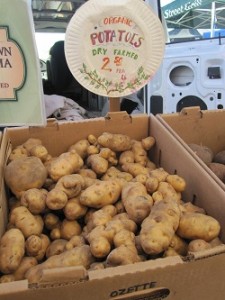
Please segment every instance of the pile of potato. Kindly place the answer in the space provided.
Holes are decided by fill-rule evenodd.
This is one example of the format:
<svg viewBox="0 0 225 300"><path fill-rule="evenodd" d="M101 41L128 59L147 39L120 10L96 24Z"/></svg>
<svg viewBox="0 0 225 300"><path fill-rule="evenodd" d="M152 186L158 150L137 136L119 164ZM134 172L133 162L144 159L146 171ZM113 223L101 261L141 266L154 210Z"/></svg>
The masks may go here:
<svg viewBox="0 0 225 300"><path fill-rule="evenodd" d="M211 170L224 184L225 182L225 149L220 151L216 153L214 153L212 149L208 146L192 143L187 145L189 145L189 146L195 153Z"/></svg>
<svg viewBox="0 0 225 300"><path fill-rule="evenodd" d="M97 137L90 135L70 146L67 152L61 154L57 157L52 157L40 139L31 138L21 145L13 149L5 170L5 181L12 195L9 201L9 219L6 231L0 241L0 269L1 275L0 282L8 282L26 278L31 284L40 281L44 269L81 265L88 270L94 270L122 265L131 264L161 257L176 255L186 256L188 252L211 248L221 243L219 238L220 226L217 220L207 215L204 210L188 202L184 203L182 199L182 193L186 187L186 182L182 177L169 173L161 167L157 167L149 158L148 154L150 149L155 146L155 138L150 136L140 141L134 140L126 135L106 132Z"/></svg>

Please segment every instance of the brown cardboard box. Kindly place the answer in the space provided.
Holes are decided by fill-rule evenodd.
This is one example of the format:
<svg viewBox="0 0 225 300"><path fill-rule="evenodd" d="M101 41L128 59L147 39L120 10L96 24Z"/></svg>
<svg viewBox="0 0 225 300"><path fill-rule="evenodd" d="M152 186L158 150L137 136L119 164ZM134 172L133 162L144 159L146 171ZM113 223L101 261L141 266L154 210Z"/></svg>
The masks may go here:
<svg viewBox="0 0 225 300"><path fill-rule="evenodd" d="M0 284L0 300L38 300L42 299L57 300L91 300L148 299L189 300L220 300L225 298L225 286L223 280L225 276L225 246L221 245L211 250L200 252L194 256L189 256L184 260L177 256L152 260L130 265L88 272L78 267L55 269L44 272L42 282L37 285L28 285L26 280L16 282ZM221 238L225 243L225 197L224 190L219 186L215 182L204 169L199 167L199 163L195 160L155 116L139 115L129 116L124 112L119 113L111 113L105 118L91 119L80 122L71 122L59 123L52 121L46 127L40 128L33 127L7 128L4 133L0 160L2 169L9 153L9 149L24 142L30 137L42 139L43 143L52 155L57 155L67 150L69 145L91 133L97 135L105 131L128 134L133 138L140 139L150 135L156 138L156 146L151 154L151 159L172 174L176 173L184 177L187 183L187 188L183 196L184 201L192 201L205 209L208 214L216 218L222 225ZM6 191L4 185L1 185L1 208L0 213L1 229L3 233L7 218Z"/></svg>
<svg viewBox="0 0 225 300"><path fill-rule="evenodd" d="M183 109L180 113L166 114L160 114L156 116L162 123L181 143L210 175L223 189L225 189L225 185L203 162L190 148L187 144L195 143L201 145L207 146L212 149L214 154L225 149L225 109L217 110L202 110L198 107L188 107Z"/></svg>

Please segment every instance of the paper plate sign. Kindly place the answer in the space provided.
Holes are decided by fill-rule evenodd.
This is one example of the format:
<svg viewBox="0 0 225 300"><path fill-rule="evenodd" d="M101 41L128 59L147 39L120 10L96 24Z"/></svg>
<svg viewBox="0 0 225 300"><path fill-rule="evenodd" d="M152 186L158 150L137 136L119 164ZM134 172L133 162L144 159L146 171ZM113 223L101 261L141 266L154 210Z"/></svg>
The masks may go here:
<svg viewBox="0 0 225 300"><path fill-rule="evenodd" d="M165 43L163 28L159 19L147 4L141 0L89 0L78 9L72 18L69 24L66 32L65 49L65 53L68 64L72 74L86 89L96 94L109 97L121 97L132 93L138 90L142 87L150 80L157 70L162 60L164 51Z"/></svg>

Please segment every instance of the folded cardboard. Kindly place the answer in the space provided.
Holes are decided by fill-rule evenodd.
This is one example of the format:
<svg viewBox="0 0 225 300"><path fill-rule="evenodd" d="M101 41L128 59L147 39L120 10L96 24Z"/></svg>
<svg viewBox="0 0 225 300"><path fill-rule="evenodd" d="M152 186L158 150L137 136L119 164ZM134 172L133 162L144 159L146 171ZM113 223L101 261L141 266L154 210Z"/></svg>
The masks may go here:
<svg viewBox="0 0 225 300"><path fill-rule="evenodd" d="M38 284L29 285L27 280L15 282L0 284L0 300L38 300L42 299L57 300L73 300L145 299L192 300L202 299L207 300L220 300L225 298L225 286L222 279L225 275L225 246L221 245L213 249L182 259L178 256L151 260L135 264L95 271L87 271L80 267L62 268L47 270L42 274L42 281ZM123 112L109 114L104 118L91 119L80 122L65 122L59 123L53 120L48 123L46 127L37 127L5 128L3 136L0 160L2 172L8 156L12 148L24 142L29 138L40 138L52 155L58 155L67 150L70 145L91 133L97 136L104 131L127 134L133 138L140 139L152 134L156 139L156 145L150 155L151 159L158 165L162 167L172 174L176 173L185 178L187 184L187 188L183 196L183 200L190 201L204 208L208 214L216 218L221 223L221 239L225 243L225 197L224 190L219 186L215 182L191 155L154 115L137 115L130 116ZM7 190L4 185L2 177L0 218L1 222L1 232L4 232L7 220Z"/></svg>
<svg viewBox="0 0 225 300"><path fill-rule="evenodd" d="M200 145L208 146L213 152L215 154L225 149L225 109L217 110L200 110L200 107L190 107L184 108L181 112L177 113L169 114L158 114L156 118L162 122L162 123L181 143L210 175L225 191L225 185L204 163L191 149L188 144L194 143Z"/></svg>

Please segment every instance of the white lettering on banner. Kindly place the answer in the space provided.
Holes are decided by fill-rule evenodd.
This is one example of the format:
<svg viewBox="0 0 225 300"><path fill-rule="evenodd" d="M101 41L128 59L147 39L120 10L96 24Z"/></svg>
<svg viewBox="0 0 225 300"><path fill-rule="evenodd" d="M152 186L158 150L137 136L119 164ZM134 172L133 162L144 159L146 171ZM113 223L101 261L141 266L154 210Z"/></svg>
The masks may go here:
<svg viewBox="0 0 225 300"><path fill-rule="evenodd" d="M203 1L201 0L196 0L194 1L189 1L183 4L182 4L178 7L174 9L168 9L164 11L164 15L165 19L166 19L177 16L177 15L181 14L190 10L198 7L201 6Z"/></svg>
<svg viewBox="0 0 225 300"><path fill-rule="evenodd" d="M202 6L202 0L197 0L193 2L194 3L190 2L186 3L185 5L185 9L186 11L189 10L199 7L201 4Z"/></svg>

